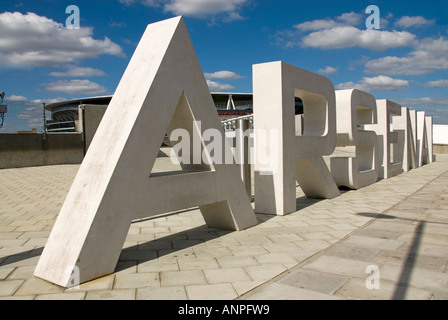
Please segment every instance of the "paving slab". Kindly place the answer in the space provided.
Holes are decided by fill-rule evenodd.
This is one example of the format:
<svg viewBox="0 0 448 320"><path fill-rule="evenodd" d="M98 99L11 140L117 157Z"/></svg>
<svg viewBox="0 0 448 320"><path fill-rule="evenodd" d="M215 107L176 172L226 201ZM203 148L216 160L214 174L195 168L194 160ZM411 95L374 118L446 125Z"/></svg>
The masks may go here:
<svg viewBox="0 0 448 320"><path fill-rule="evenodd" d="M331 295L336 293L350 278L348 277L341 276L328 273L323 273L311 270L301 269L284 276L277 283L294 287L311 290Z"/></svg>
<svg viewBox="0 0 448 320"><path fill-rule="evenodd" d="M349 243L340 242L332 247L326 251L326 255L331 256L361 261L371 261L373 257L377 256L381 251L380 249L356 245Z"/></svg>
<svg viewBox="0 0 448 320"><path fill-rule="evenodd" d="M136 300L187 300L188 298L184 286L174 286L170 287L160 287L162 288L149 287L138 289L136 295Z"/></svg>
<svg viewBox="0 0 448 320"><path fill-rule="evenodd" d="M404 286L397 286L396 284L382 281L378 290L372 289L370 290L366 289L365 280L361 279L353 278L337 292L337 296L338 296L350 299L365 300L388 300L397 299L397 297L409 299L410 300L428 300L432 298L433 293L429 290L413 288L408 288ZM406 292L406 297L401 297L400 292Z"/></svg>
<svg viewBox="0 0 448 320"><path fill-rule="evenodd" d="M163 271L160 273L161 281L160 279L162 287L177 286L198 285L202 285L207 284L204 274L202 270L195 270L191 271L169 271L167 272Z"/></svg>
<svg viewBox="0 0 448 320"><path fill-rule="evenodd" d="M447 276L448 256L448 212L439 207L447 205L444 191L448 185L447 163L439 163L441 171L430 170L432 175L423 180L417 169L383 183L382 187L394 181L398 185L392 189L400 190L398 180L402 180L404 188L410 176L414 176L412 180L413 186L406 185L406 192L400 198L396 198L384 211L382 206L369 205L371 210L361 211L356 214L369 220L331 246L322 249L316 254L288 271L244 295L240 299L279 299L274 296L288 291L286 299L307 299L302 292L288 289L295 286L305 291L313 299L326 300L335 296L341 299L386 300L430 300L448 300L448 282ZM374 190L377 198L382 200L386 195L375 185L358 191ZM367 281L378 281L378 290L367 285ZM378 273L369 273L369 267L377 268ZM421 179L425 182L421 184L415 183ZM370 202L368 197L362 201ZM306 234L300 235L307 240ZM340 209L331 209L335 212Z"/></svg>
<svg viewBox="0 0 448 320"><path fill-rule="evenodd" d="M344 299L337 296L328 294L321 293L313 290L309 290L273 282L268 284L263 290L258 290L251 294L249 298L251 300L339 300Z"/></svg>
<svg viewBox="0 0 448 320"><path fill-rule="evenodd" d="M124 290L116 289L118 290L91 291L87 292L87 296L86 294L85 300L135 300L135 294L136 296L135 290Z"/></svg>
<svg viewBox="0 0 448 320"><path fill-rule="evenodd" d="M258 226L239 232L231 232L207 227L198 208L192 208L133 222L114 273L70 289L64 289L33 277L33 272L66 195L79 167L75 165L0 170L0 196L3 200L0 210L0 299L73 300L105 299L128 300L280 299L314 299L448 299L448 157L440 156L437 162L418 168L359 190L343 191L340 197L329 200L306 199L299 186L297 190L297 211L287 216L256 215L259 222ZM380 290L367 290L365 283L370 274L365 271L370 266L377 266L379 270Z"/></svg>
<svg viewBox="0 0 448 320"><path fill-rule="evenodd" d="M237 298L238 294L230 283L223 283L221 284L202 285L194 286L187 286L186 288L187 294L189 299L194 300L233 300Z"/></svg>

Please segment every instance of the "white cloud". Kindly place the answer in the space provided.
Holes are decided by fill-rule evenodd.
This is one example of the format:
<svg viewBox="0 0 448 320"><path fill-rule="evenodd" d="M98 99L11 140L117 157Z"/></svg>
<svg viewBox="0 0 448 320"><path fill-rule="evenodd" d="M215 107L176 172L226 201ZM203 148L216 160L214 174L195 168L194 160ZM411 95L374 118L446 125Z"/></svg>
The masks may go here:
<svg viewBox="0 0 448 320"><path fill-rule="evenodd" d="M420 98L412 98L400 99L396 100L396 102L404 106L442 106L447 107L448 105L448 96L447 98L441 97L442 98L436 97L424 97ZM447 111L446 109L445 112Z"/></svg>
<svg viewBox="0 0 448 320"><path fill-rule="evenodd" d="M357 25L361 22L362 15L354 12L345 13L335 19L329 19L331 18L323 19L319 19L302 23L295 25L295 28L303 32L320 30L329 29L340 26L348 26L346 25L353 26Z"/></svg>
<svg viewBox="0 0 448 320"><path fill-rule="evenodd" d="M229 23L233 21L244 20L244 16L243 18L238 12L229 12L227 16L223 17L222 20L227 23Z"/></svg>
<svg viewBox="0 0 448 320"><path fill-rule="evenodd" d="M328 75L332 75L336 73L338 69L330 66L327 66L327 67L319 69L318 72L318 73Z"/></svg>
<svg viewBox="0 0 448 320"><path fill-rule="evenodd" d="M55 22L51 19L32 13L23 14L18 12L5 12L0 14L0 58L2 62L2 66L11 67L23 67L54 66L66 63L73 63L83 59L94 58L104 54L125 57L121 47L113 42L107 37L102 40L97 40L92 37L93 33L93 29L87 27L69 30L60 23Z"/></svg>
<svg viewBox="0 0 448 320"><path fill-rule="evenodd" d="M427 87L440 88L448 87L448 80L446 79L440 79L442 80L433 81L425 83L426 88Z"/></svg>
<svg viewBox="0 0 448 320"><path fill-rule="evenodd" d="M85 67L85 68L82 67L70 66L67 71L63 72L54 72L50 73L51 76L56 77L90 77L97 76L101 77L106 75L102 70Z"/></svg>
<svg viewBox="0 0 448 320"><path fill-rule="evenodd" d="M361 81L357 83L351 82L347 82L336 85L337 90L354 89L358 89L363 91L370 92L380 90L394 91L401 90L409 88L409 80L394 79L386 76L381 75L376 77L364 77Z"/></svg>
<svg viewBox="0 0 448 320"><path fill-rule="evenodd" d="M334 28L341 27L355 26L360 24L363 15L353 12L345 13L337 17L333 18L318 19L309 21L294 25L294 29L290 30L278 31L275 36L278 44L282 46L289 47L301 46L302 42L303 32L312 32L316 31L329 30Z"/></svg>
<svg viewBox="0 0 448 320"><path fill-rule="evenodd" d="M354 26L359 24L365 16L361 14L356 13L352 11L353 12L347 13L343 13L341 16L337 17L337 19L345 24Z"/></svg>
<svg viewBox="0 0 448 320"><path fill-rule="evenodd" d="M230 71L217 71L219 72L210 73L206 73L204 74L207 79L216 79L233 80L242 78L242 76Z"/></svg>
<svg viewBox="0 0 448 320"><path fill-rule="evenodd" d="M242 78L243 77L231 71L217 71L219 72L209 73L204 73L205 76L207 80L207 83L211 92L218 92L232 90L236 88L232 86L231 85L219 82L213 81L210 79L232 80L234 80Z"/></svg>
<svg viewBox="0 0 448 320"><path fill-rule="evenodd" d="M7 97L6 101L13 103L15 103L21 105L32 106L36 107L36 105L38 106L42 106L42 102L47 104L59 102L68 100L66 98L58 97L59 98L41 99L29 100L27 97L18 95L10 95L12 96Z"/></svg>
<svg viewBox="0 0 448 320"><path fill-rule="evenodd" d="M372 74L403 75L421 75L430 73L439 70L444 70L448 69L448 40L445 40L443 36L438 39L432 39L430 38L424 39L417 44L412 52L405 57L389 56L369 61L366 65L366 72Z"/></svg>
<svg viewBox="0 0 448 320"><path fill-rule="evenodd" d="M324 49L336 49L354 47L356 46L376 51L383 51L390 48L394 48L412 46L415 42L415 35L404 31L363 30L350 26L344 26L342 27L336 27L311 33L303 38L300 44L304 47L308 47Z"/></svg>
<svg viewBox="0 0 448 320"><path fill-rule="evenodd" d="M320 30L334 28L332 27L340 26L340 23L337 22L331 19L318 19L320 20L316 20L310 21L295 25L294 27L299 30L304 32Z"/></svg>
<svg viewBox="0 0 448 320"><path fill-rule="evenodd" d="M67 101L67 99L66 98L58 97L58 98L40 99L33 100L31 101L33 104L37 104L42 105L43 103L48 104L50 104L60 102Z"/></svg>
<svg viewBox="0 0 448 320"><path fill-rule="evenodd" d="M163 7L164 12L169 12L177 15L181 15L199 18L205 18L222 14L226 14L222 21L228 22L236 20L241 20L242 18L238 12L242 6L246 4L249 0L170 0L166 1L162 0L119 0L119 2L128 5L135 3L141 3L144 5L152 7Z"/></svg>
<svg viewBox="0 0 448 320"><path fill-rule="evenodd" d="M225 84L217 82L211 80L207 80L207 84L211 92L218 92L231 90L235 89L234 87L228 84Z"/></svg>
<svg viewBox="0 0 448 320"><path fill-rule="evenodd" d="M164 0L140 0L142 1L134 0L119 0L119 2L128 5L130 5L136 2L140 2L144 4L144 5L151 6L160 6L163 1Z"/></svg>
<svg viewBox="0 0 448 320"><path fill-rule="evenodd" d="M27 102L28 100L29 99L23 96L16 95L12 95L10 96L5 98L5 100L12 102Z"/></svg>
<svg viewBox="0 0 448 320"><path fill-rule="evenodd" d="M96 83L92 82L88 80L71 80L69 81L62 80L47 84L46 90L52 92L57 92L75 95L77 94L86 95L98 95L105 94L109 91L106 88Z"/></svg>
<svg viewBox="0 0 448 320"><path fill-rule="evenodd" d="M392 48L407 47L414 46L417 38L414 34L404 31L390 31L384 30L384 26L381 30L371 30L365 29L364 23L365 15L353 12L349 12L334 18L319 19L305 22L295 25L293 30L278 31L276 35L277 44L287 47L304 47L324 49L325 50L358 47L376 51L382 51ZM390 13L387 17L382 19L382 26L388 25L388 20L391 16ZM304 35L303 33L309 33Z"/></svg>
<svg viewBox="0 0 448 320"><path fill-rule="evenodd" d="M188 16L200 17L204 17L208 15L214 15L225 12L230 13L236 12L239 7L247 2L247 0L182 0L172 0L164 6L164 9L175 14L180 14Z"/></svg>
<svg viewBox="0 0 448 320"><path fill-rule="evenodd" d="M428 20L421 16L404 16L399 19L399 20L395 22L395 25L404 28L417 27L430 26L434 24L436 20Z"/></svg>

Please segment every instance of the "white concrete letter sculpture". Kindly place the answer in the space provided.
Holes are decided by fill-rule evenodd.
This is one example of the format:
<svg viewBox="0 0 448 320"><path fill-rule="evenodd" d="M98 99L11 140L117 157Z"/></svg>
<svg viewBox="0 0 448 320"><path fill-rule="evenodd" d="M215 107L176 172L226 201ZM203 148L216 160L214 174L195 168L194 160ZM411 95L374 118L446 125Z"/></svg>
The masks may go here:
<svg viewBox="0 0 448 320"><path fill-rule="evenodd" d="M428 159L428 163L432 163L434 162L433 145L433 118L431 117L425 117L425 122L427 135L427 139Z"/></svg>
<svg viewBox="0 0 448 320"><path fill-rule="evenodd" d="M433 159L432 148L432 117L425 117L426 113L423 111L418 111L417 114L417 158L418 166L422 166L425 164L431 163Z"/></svg>
<svg viewBox="0 0 448 320"><path fill-rule="evenodd" d="M393 145L393 152L394 162L402 161L402 165L403 171L407 172L412 169L416 168L416 147L415 143L416 139L414 125L412 125L411 113L407 107L402 107L401 116L396 116L392 118L393 131L398 133L398 143Z"/></svg>
<svg viewBox="0 0 448 320"><path fill-rule="evenodd" d="M365 92L356 89L352 90L340 90L336 91L337 122L337 146L343 147L348 146L355 146L356 157L331 157L331 172L338 186L345 186L354 189L359 189L377 182L379 173L378 164L379 153L376 133L372 131L359 130L359 125L371 124L375 124L377 120L376 100L373 96Z"/></svg>
<svg viewBox="0 0 448 320"><path fill-rule="evenodd" d="M322 156L332 154L336 144L336 117L335 94L332 82L327 78L279 61L257 65L253 65L254 93L254 129L256 150L255 155L255 178L256 212L283 215L291 213L296 211L296 179L308 198L333 198L341 195ZM304 130L302 136L296 136L295 111L295 97L300 97L304 104ZM275 159L276 166L268 173L257 157L261 154L268 155ZM276 141L268 143L266 137L266 131L272 136L278 137Z"/></svg>
<svg viewBox="0 0 448 320"><path fill-rule="evenodd" d="M198 171L174 175L160 176L150 174L165 134L179 128L184 128L192 134L200 134L194 120L199 120L204 130L214 128L221 130L221 136L225 139L210 93L183 19L178 17L149 25L134 54L93 140L85 159L81 166L52 231L35 271L35 276L64 287L68 286L73 270L79 270L79 281L82 283L114 272L122 248L132 220L181 209L198 206L208 226L237 230L244 229L256 225L257 221L239 174L238 167L233 165L201 164L187 167ZM223 145L228 146L224 140Z"/></svg>
<svg viewBox="0 0 448 320"><path fill-rule="evenodd" d="M398 143L398 133L391 131L391 124L390 117L401 116L401 107L400 105L388 100L377 100L377 112L378 120L377 124L367 125L366 124L365 129L375 131L378 136L379 149L382 150L382 158L379 163L381 164L379 178L387 179L402 173L403 172L402 163L402 159L391 159L391 144Z"/></svg>

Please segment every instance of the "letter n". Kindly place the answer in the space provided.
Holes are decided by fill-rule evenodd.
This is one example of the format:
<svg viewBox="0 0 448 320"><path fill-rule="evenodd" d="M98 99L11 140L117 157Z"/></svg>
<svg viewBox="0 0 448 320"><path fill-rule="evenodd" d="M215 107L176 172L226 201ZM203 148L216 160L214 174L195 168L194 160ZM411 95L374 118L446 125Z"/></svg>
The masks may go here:
<svg viewBox="0 0 448 320"><path fill-rule="evenodd" d="M392 153L393 153L394 162L398 162L402 160L402 169L406 172L417 167L416 146L414 136L416 137L416 133L414 129L412 124L411 111L406 107L402 107L401 116L392 117L392 123L393 131L398 133L398 143L392 145L393 149Z"/></svg>
<svg viewBox="0 0 448 320"><path fill-rule="evenodd" d="M433 163L432 138L432 117L425 117L426 112L422 111L418 111L417 114L417 158L418 166L422 166L429 163Z"/></svg>
<svg viewBox="0 0 448 320"><path fill-rule="evenodd" d="M198 206L207 224L212 227L240 230L256 225L257 221L236 165L204 164L190 164L181 174L150 174L166 134L178 129L184 129L193 134L202 135L195 121L201 121L202 130L215 129L221 130L224 147L229 148L215 107L185 24L183 17L178 17L149 25L136 50L120 82L70 190L37 266L34 276L65 287L70 279L70 272L66 271L68 266L78 266L81 283L113 273L132 221L159 214Z"/></svg>

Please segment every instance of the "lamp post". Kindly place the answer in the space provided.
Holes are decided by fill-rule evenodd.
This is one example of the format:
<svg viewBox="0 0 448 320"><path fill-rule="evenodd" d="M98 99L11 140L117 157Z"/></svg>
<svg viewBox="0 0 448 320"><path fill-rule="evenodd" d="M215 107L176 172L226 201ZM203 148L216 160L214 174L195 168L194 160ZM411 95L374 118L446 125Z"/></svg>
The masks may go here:
<svg viewBox="0 0 448 320"><path fill-rule="evenodd" d="M47 134L46 136L47 131L46 118L46 113L45 109L46 103L43 103L43 120L44 124L43 131L43 140L44 150L47 150Z"/></svg>

